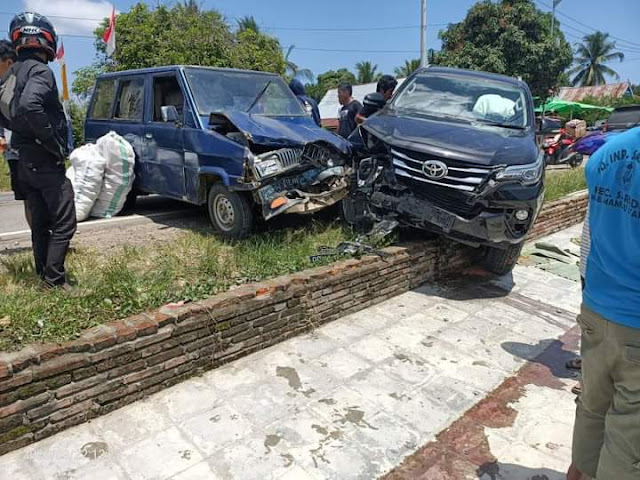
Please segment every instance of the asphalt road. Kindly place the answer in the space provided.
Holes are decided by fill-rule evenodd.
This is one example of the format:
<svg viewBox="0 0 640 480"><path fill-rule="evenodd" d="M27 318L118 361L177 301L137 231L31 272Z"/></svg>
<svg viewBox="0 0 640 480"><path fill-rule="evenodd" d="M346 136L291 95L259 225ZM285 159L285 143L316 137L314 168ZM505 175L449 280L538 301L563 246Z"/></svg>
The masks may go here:
<svg viewBox="0 0 640 480"><path fill-rule="evenodd" d="M148 218L154 218L168 216L187 216L201 213L199 208L180 202L156 196L139 197L134 213L127 216L121 216L110 219L90 219L80 224L80 228L115 228L125 221L129 224L139 222L143 222ZM23 203L13 200L13 193L0 193L0 237L13 236L22 234L28 227L24 214Z"/></svg>

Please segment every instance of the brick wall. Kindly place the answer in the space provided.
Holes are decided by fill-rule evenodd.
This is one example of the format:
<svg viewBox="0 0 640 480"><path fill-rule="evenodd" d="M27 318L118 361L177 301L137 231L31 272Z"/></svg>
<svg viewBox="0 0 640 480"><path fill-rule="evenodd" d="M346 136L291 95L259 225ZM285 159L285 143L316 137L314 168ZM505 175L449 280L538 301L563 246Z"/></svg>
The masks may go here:
<svg viewBox="0 0 640 480"><path fill-rule="evenodd" d="M440 240L385 249L387 256L353 259L256 284L246 285L202 301L175 308L164 307L157 311L86 330L80 338L63 344L32 345L14 353L0 353L0 455L140 399L189 377L300 334L318 326L403 293L424 283L459 271L471 263L475 251L451 242ZM587 193L580 192L545 205L529 237L534 240L582 221L586 210Z"/></svg>
<svg viewBox="0 0 640 480"><path fill-rule="evenodd" d="M164 307L155 312L140 315L88 330L78 339L62 344L31 345L15 353L0 353L0 454L16 449L67 428L135 401L203 371L269 346L328 322L405 292L423 283L458 271L470 263L473 253L470 249L447 241L434 241L385 249L388 256L353 259L260 283L244 286L199 302L175 308Z"/></svg>
<svg viewBox="0 0 640 480"><path fill-rule="evenodd" d="M574 193L555 201L545 204L542 209L533 228L529 234L528 240L534 240L562 230L579 223L583 221L586 214L588 199L588 194L585 189L584 191Z"/></svg>

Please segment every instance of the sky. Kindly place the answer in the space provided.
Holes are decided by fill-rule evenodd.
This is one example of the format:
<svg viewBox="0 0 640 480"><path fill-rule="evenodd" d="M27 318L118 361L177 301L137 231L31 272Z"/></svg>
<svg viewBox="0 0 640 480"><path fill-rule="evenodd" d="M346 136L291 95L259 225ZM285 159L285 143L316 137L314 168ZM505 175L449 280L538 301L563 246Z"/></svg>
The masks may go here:
<svg viewBox="0 0 640 480"><path fill-rule="evenodd" d="M253 15L264 31L278 37L284 47L296 45L290 58L302 68L308 68L316 75L330 69L346 67L354 71L356 62L368 60L377 65L380 72L390 73L406 59L419 57L420 0L263 0L202 0L202 8L214 8L222 12L232 25L238 17ZM557 8L557 18L564 33L572 44L578 42L584 35L598 29L609 33L617 39L619 50L626 54L626 61L611 65L620 75L621 80L640 84L640 37L637 24L640 13L640 0L564 0ZM117 11L127 11L137 0L1 0L0 5L0 37L6 37L8 25L14 13L27 9L47 15L55 25L65 45L66 59L69 73L92 62L95 52L91 34L99 19L109 15L113 4ZM461 21L476 0L427 0L427 48L439 49L438 32L448 24ZM535 0L539 8L547 12L553 0ZM58 73L59 67L54 64L53 69Z"/></svg>

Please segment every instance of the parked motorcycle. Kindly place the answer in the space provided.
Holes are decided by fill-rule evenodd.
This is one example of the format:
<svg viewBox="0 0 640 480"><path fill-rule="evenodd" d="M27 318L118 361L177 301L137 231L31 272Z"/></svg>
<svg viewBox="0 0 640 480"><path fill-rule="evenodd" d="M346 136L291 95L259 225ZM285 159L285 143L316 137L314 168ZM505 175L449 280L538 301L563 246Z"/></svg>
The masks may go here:
<svg viewBox="0 0 640 480"><path fill-rule="evenodd" d="M544 139L543 146L545 166L554 165L559 165L568 164L571 168L575 168L581 165L583 161L583 154L575 150L576 139L566 133L566 129L561 129L559 133L554 136Z"/></svg>

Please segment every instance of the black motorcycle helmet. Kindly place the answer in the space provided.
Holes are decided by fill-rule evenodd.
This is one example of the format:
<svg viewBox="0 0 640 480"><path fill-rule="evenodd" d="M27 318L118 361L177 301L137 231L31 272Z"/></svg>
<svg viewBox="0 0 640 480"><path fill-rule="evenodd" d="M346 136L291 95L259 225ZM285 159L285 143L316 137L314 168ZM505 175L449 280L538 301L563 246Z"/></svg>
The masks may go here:
<svg viewBox="0 0 640 480"><path fill-rule="evenodd" d="M53 61L56 56L58 38L54 26L45 16L32 12L24 12L15 16L10 23L9 30L10 38L13 43L15 49L18 54L21 50L36 49L45 50L49 61Z"/></svg>

